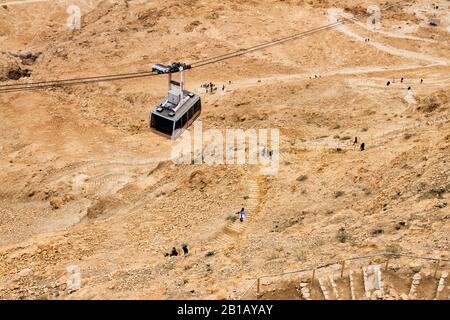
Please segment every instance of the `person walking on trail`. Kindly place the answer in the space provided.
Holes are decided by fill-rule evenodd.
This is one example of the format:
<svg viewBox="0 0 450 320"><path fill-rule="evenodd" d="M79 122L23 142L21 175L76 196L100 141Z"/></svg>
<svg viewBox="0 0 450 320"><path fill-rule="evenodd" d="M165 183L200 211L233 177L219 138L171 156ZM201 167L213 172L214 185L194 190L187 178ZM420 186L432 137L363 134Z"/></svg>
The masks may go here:
<svg viewBox="0 0 450 320"><path fill-rule="evenodd" d="M189 252L188 247L186 244L183 244L182 247L182 249L184 253L184 255L188 255Z"/></svg>
<svg viewBox="0 0 450 320"><path fill-rule="evenodd" d="M169 255L170 257L174 256L178 256L178 253L175 247L173 247L171 253Z"/></svg>
<svg viewBox="0 0 450 320"><path fill-rule="evenodd" d="M386 85L387 86L389 86L390 85L390 81L388 81Z"/></svg>
<svg viewBox="0 0 450 320"><path fill-rule="evenodd" d="M360 151L364 151L365 149L365 143L363 143L365 142L361 143L360 147Z"/></svg>
<svg viewBox="0 0 450 320"><path fill-rule="evenodd" d="M266 148L264 144L262 151L262 156L265 157L266 153Z"/></svg>
<svg viewBox="0 0 450 320"><path fill-rule="evenodd" d="M243 222L245 218L246 214L244 208L243 208L238 212L236 213L239 214L239 218L240 222Z"/></svg>
<svg viewBox="0 0 450 320"><path fill-rule="evenodd" d="M225 89L225 85L222 86L222 91L226 90Z"/></svg>
<svg viewBox="0 0 450 320"><path fill-rule="evenodd" d="M269 152L269 157L272 161L273 152L271 149Z"/></svg>
<svg viewBox="0 0 450 320"><path fill-rule="evenodd" d="M356 136L353 143L354 148L356 145L357 147L358 142L358 138Z"/></svg>
<svg viewBox="0 0 450 320"><path fill-rule="evenodd" d="M421 79L420 83L422 84L423 83L423 79Z"/></svg>

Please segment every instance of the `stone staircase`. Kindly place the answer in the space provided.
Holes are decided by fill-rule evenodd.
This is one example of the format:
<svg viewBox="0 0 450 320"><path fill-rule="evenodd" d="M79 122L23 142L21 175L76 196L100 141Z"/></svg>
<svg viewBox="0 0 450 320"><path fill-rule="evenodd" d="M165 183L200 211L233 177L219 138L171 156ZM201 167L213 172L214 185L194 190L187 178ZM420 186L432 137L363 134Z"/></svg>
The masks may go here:
<svg viewBox="0 0 450 320"><path fill-rule="evenodd" d="M210 252L219 252L225 250L238 240L245 232L248 226L259 212L260 210L260 203L263 196L262 190L260 186L260 177L256 170L246 174L248 175L245 194L246 196L244 206L246 213L246 217L244 221L240 223L239 216L235 214L236 220L227 224L212 240L207 246ZM189 278L192 280L197 279L197 280L205 278L208 272L203 266L201 269L190 270L190 274Z"/></svg>
<svg viewBox="0 0 450 320"><path fill-rule="evenodd" d="M260 208L259 209L260 197L260 189L257 175L252 175L248 181L247 186L247 197L245 205L246 217L244 222L240 222L239 218L225 226L223 230L217 237L214 242L214 247L220 247L227 246L234 242L245 230L247 226L258 213Z"/></svg>
<svg viewBox="0 0 450 320"><path fill-rule="evenodd" d="M322 270L321 274L316 274L313 279L306 277L300 277L300 281L290 281L274 279L270 282L261 285L261 290L258 296L248 296L244 298L273 299L327 300L450 300L450 280L448 266L437 270L421 268L415 272L405 272L405 269L397 268L388 269L382 264L369 264L345 269L345 273L341 270Z"/></svg>
<svg viewBox="0 0 450 320"><path fill-rule="evenodd" d="M342 277L331 274L318 277L313 284L306 282L301 282L298 288L299 296L298 298L308 300L314 299L335 300L408 300L413 299L430 300L434 299L441 300L445 300L450 299L450 283L449 272L444 270L440 272L437 278L429 273L417 272L410 277L401 277L391 270L385 271L381 265L367 265L358 270L349 269Z"/></svg>

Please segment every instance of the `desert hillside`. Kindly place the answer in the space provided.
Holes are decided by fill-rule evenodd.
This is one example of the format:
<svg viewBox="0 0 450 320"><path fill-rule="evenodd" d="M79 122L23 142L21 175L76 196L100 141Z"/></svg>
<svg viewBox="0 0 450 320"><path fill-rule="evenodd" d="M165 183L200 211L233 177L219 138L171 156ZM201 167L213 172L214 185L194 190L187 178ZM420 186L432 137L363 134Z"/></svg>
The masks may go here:
<svg viewBox="0 0 450 320"><path fill-rule="evenodd" d="M405 0L271 0L257 1L155 0L84 0L20 1L0 0L0 275L0 299L109 299L113 298L168 299L238 298L256 277L316 266L324 263L386 251L450 260L450 1ZM1 92L4 86L53 80L150 71L153 63L193 63L327 25L350 16L359 17L354 23L347 23L185 72L188 89L202 96L202 129L278 129L280 133L279 170L275 175L264 175L260 164L231 165L177 164L171 160L171 151L176 142L149 131L149 112L167 93L167 79L160 76L15 92ZM381 29L367 28L366 8L375 3L381 8ZM81 10L81 29L67 30L68 7L75 3ZM81 288L67 290L68 268L74 267L81 272ZM409 276L420 271L415 260L394 262ZM179 248L187 243L190 253L171 258L164 255L174 247ZM219 90L208 94L201 84L214 82ZM244 206L248 218L241 224L235 213ZM290 290L292 283L279 283L278 290ZM450 269L450 263L442 261L438 272ZM437 283L426 279L430 288ZM275 294L267 298L289 297ZM445 297L450 293L446 282ZM358 150L364 141L365 151Z"/></svg>

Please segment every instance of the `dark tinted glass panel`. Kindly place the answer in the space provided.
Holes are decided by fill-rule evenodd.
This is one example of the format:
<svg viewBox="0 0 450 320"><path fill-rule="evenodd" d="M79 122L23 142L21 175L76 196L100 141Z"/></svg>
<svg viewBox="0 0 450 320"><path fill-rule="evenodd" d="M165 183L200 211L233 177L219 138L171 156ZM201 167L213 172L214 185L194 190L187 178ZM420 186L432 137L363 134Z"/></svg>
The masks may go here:
<svg viewBox="0 0 450 320"><path fill-rule="evenodd" d="M194 113L196 113L200 111L201 109L201 101L199 100L195 103L194 108Z"/></svg>
<svg viewBox="0 0 450 320"><path fill-rule="evenodd" d="M165 134L171 135L173 130L173 121L167 119L160 116L158 116L154 114L152 114L152 119L151 124L152 128L153 128Z"/></svg>

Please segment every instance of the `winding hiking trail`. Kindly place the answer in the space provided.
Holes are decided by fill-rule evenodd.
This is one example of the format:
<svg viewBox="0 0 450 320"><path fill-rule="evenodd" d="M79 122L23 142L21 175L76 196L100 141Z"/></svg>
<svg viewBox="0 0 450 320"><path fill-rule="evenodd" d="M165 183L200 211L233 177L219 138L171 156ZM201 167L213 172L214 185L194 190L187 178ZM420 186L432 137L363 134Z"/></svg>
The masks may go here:
<svg viewBox="0 0 450 320"><path fill-rule="evenodd" d="M244 206L246 214L246 219L241 223L237 214L236 219L225 226L222 231L216 237L213 242L212 248L218 252L222 249L226 249L241 236L243 235L249 223L251 223L260 212L262 203L264 198L264 193L262 183L262 179L258 170L252 170L247 176L246 200Z"/></svg>
<svg viewBox="0 0 450 320"><path fill-rule="evenodd" d="M410 59L414 59L423 61L434 64L447 65L450 63L450 60L446 59L447 58L436 57L426 54L407 50L403 49L399 49L382 43L375 40L371 40L365 43L387 53L398 56ZM349 18L353 18L352 14L345 13L340 9L331 8L327 10L328 18L329 22L334 23L338 22L340 17ZM339 25L336 29L350 37L362 42L365 42L365 38L350 29L345 25ZM364 24L358 24L364 27L370 31ZM391 36L390 34L385 34Z"/></svg>

